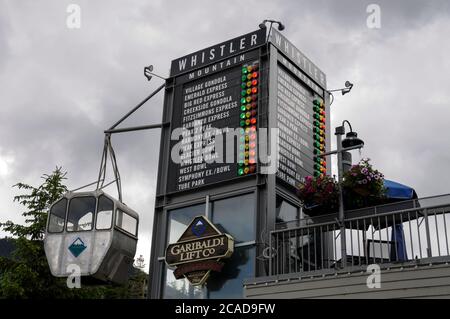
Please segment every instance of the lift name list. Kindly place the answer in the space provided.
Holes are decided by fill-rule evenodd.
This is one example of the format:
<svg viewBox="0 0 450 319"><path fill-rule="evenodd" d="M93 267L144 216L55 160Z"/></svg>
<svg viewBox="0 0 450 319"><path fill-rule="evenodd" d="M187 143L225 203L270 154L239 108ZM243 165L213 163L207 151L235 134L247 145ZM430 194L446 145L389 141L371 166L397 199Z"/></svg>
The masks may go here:
<svg viewBox="0 0 450 319"><path fill-rule="evenodd" d="M169 265L174 265L201 260L224 257L228 250L228 237L225 235L216 236L187 242L176 243L168 246L166 256L166 260Z"/></svg>

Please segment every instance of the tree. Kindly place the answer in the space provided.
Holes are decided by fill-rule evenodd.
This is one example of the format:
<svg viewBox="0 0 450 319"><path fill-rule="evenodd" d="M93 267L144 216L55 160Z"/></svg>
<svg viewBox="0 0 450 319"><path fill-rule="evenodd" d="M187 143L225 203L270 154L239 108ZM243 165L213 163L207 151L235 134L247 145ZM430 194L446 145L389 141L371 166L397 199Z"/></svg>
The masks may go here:
<svg viewBox="0 0 450 319"><path fill-rule="evenodd" d="M61 197L68 190L64 183L67 174L57 167L50 175L46 174L41 177L44 181L38 188L23 183L19 183L13 186L28 193L13 197L14 201L24 206L25 210L22 214L25 218L25 225L17 224L11 221L0 223L0 228L9 233L14 237L15 250L11 258L0 257L0 298L124 298L128 296L127 286L88 286L84 285L79 289L69 289L66 284L66 279L52 276L46 259L43 242L45 231L48 210L51 204Z"/></svg>
<svg viewBox="0 0 450 319"><path fill-rule="evenodd" d="M10 233L15 239L15 248L11 259L3 258L0 259L0 297L13 298L54 297L63 296L66 294L65 287L62 281L52 276L48 267L43 246L43 240L45 229L47 210L49 206L66 192L68 188L62 183L66 178L66 173L62 172L61 168L57 168L52 174L42 176L44 183L38 187L34 187L20 182L13 186L30 193L14 196L14 201L24 206L27 210L21 214L25 217L25 225L17 224L11 221L0 223L0 227L5 231Z"/></svg>

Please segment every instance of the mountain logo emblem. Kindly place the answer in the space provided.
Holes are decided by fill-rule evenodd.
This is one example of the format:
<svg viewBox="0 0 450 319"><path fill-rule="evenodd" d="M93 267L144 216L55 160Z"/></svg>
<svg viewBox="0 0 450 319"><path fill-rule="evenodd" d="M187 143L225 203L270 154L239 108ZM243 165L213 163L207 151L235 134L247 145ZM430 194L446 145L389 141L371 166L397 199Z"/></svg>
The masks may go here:
<svg viewBox="0 0 450 319"><path fill-rule="evenodd" d="M193 224L191 229L193 234L198 237L202 236L206 230L206 225L200 220L199 220L194 224Z"/></svg>
<svg viewBox="0 0 450 319"><path fill-rule="evenodd" d="M87 247L82 240L78 237L68 248L69 250L76 259Z"/></svg>

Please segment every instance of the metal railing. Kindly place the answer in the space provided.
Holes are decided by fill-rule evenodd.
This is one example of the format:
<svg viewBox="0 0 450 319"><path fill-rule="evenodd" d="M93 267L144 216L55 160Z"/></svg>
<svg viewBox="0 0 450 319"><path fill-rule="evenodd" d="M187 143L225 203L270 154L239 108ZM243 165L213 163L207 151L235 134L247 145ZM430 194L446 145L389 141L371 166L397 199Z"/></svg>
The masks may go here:
<svg viewBox="0 0 450 319"><path fill-rule="evenodd" d="M310 274L314 272L340 270L351 267L364 267L375 263L383 266L436 257L450 257L450 246L448 229L450 229L450 195L442 195L351 211L345 213L346 256L342 257L340 236L341 228L336 214L304 219L285 224L283 229L279 229L271 232L269 247L271 251L268 262L268 270L269 276L293 273L305 273Z"/></svg>

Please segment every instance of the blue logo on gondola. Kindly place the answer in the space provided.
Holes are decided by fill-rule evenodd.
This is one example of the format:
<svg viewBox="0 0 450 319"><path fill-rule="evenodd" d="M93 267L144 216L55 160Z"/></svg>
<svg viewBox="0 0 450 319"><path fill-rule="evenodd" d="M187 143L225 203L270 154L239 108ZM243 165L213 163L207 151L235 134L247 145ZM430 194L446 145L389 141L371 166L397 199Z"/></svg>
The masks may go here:
<svg viewBox="0 0 450 319"><path fill-rule="evenodd" d="M69 250L73 255L73 256L77 258L87 247L82 240L78 237L68 248Z"/></svg>
<svg viewBox="0 0 450 319"><path fill-rule="evenodd" d="M193 234L198 237L202 236L206 230L206 225L200 220L199 220L194 224L192 225L191 229Z"/></svg>

